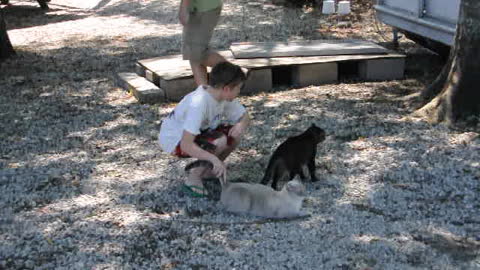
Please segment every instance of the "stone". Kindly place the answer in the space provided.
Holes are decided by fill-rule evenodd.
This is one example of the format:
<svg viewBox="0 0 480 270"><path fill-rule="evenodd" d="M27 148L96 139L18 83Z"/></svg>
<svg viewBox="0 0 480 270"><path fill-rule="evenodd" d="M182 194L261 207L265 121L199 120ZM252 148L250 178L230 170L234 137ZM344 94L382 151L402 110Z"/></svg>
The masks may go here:
<svg viewBox="0 0 480 270"><path fill-rule="evenodd" d="M269 68L267 69L252 69L248 70L247 75L247 79L244 87L241 92L242 95L256 93L264 91L270 91L272 88L272 72Z"/></svg>
<svg viewBox="0 0 480 270"><path fill-rule="evenodd" d="M385 80L402 79L404 75L405 63L405 58L397 58L393 59L382 59L364 60L359 63L359 77L363 79L370 80Z"/></svg>

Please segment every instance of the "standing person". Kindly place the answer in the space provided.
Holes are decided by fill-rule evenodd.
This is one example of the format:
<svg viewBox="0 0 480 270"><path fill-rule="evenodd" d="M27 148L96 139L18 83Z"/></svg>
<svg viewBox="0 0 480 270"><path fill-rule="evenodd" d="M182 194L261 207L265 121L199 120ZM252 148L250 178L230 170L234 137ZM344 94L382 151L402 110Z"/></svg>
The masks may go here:
<svg viewBox="0 0 480 270"><path fill-rule="evenodd" d="M182 52L184 60L189 60L196 84L198 85L207 85L208 81L207 76L207 66L212 67L221 62L226 62L225 58L209 48L209 43L216 25L219 19L222 8L222 0L181 0L179 12L179 20L183 26L182 41Z"/></svg>
<svg viewBox="0 0 480 270"><path fill-rule="evenodd" d="M249 124L249 118L246 109L235 99L239 94L246 78L245 74L240 67L229 62L222 62L213 67L210 74L209 85L201 85L194 91L185 96L170 114L163 119L159 135L159 143L162 149L166 152L179 157L192 157L202 160L210 161L213 165L213 169L198 167L191 169L183 186L184 191L195 197L204 197L208 195L203 186L202 179L214 175L225 181L226 177L226 167L223 162L226 158L238 145Z"/></svg>

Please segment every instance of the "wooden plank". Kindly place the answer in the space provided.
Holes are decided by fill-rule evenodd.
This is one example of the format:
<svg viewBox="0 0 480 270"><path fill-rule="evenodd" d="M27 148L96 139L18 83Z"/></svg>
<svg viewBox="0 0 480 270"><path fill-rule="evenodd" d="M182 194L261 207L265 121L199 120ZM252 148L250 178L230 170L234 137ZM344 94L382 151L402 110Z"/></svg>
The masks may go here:
<svg viewBox="0 0 480 270"><path fill-rule="evenodd" d="M289 65L295 65L321 63L337 62L357 60L406 58L404 55L389 51L385 54L344 55L329 56L287 57L261 58L245 59L235 59L230 51L220 51L219 53L229 61L247 69L258 69L270 67ZM171 55L137 61L140 65L153 72L159 77L164 80L171 80L183 78L192 78L193 76L188 61L182 60L182 55Z"/></svg>
<svg viewBox="0 0 480 270"><path fill-rule="evenodd" d="M292 56L316 56L339 55L362 54L387 54L387 49L370 41L358 40L313 40L309 41L283 42L252 42L234 43L229 47L236 59L251 58L291 57Z"/></svg>
<svg viewBox="0 0 480 270"><path fill-rule="evenodd" d="M265 58L243 59L235 59L231 61L237 64L248 69L255 68L259 68L279 66L288 65L296 65L307 64L322 63L337 62L348 61L361 60L374 59L403 58L406 56L401 54L393 53L388 54L372 55L349 55L327 56L320 56L298 57L285 57Z"/></svg>
<svg viewBox="0 0 480 270"><path fill-rule="evenodd" d="M180 78L193 77L190 66L189 61L183 60L181 55L171 55L167 56L159 57L137 61L140 65L153 72L162 79L166 80L170 80Z"/></svg>

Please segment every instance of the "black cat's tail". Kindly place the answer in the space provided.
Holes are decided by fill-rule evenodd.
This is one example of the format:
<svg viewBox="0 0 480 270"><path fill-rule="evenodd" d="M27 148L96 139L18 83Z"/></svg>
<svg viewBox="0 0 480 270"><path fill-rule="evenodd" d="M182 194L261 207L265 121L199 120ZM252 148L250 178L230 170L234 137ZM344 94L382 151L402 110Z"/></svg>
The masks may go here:
<svg viewBox="0 0 480 270"><path fill-rule="evenodd" d="M268 185L267 184L272 178L273 177L274 182L276 177L275 172L277 171L277 167L279 164L279 159L277 159L271 158L268 164L263 178L260 183L264 185Z"/></svg>

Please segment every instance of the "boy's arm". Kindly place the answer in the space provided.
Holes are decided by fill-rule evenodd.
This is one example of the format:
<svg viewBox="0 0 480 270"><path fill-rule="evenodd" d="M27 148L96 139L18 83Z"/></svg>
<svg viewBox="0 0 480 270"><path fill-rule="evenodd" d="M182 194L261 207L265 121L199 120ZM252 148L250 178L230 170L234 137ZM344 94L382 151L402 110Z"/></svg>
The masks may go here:
<svg viewBox="0 0 480 270"><path fill-rule="evenodd" d="M188 18L188 9L190 5L190 0L181 0L179 11L179 19L180 23L184 26L187 24Z"/></svg>
<svg viewBox="0 0 480 270"><path fill-rule="evenodd" d="M248 127L250 122L250 118L247 111L244 114L238 123L233 126L230 130L228 135L234 138L239 138L244 134Z"/></svg>
<svg viewBox="0 0 480 270"><path fill-rule="evenodd" d="M226 168L224 164L218 157L213 154L206 151L201 148L194 142L195 136L189 132L184 130L180 144L181 149L185 152L192 157L197 158L201 160L208 160L214 165L213 172L217 177L221 178L226 179Z"/></svg>

